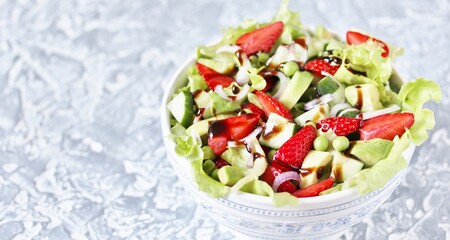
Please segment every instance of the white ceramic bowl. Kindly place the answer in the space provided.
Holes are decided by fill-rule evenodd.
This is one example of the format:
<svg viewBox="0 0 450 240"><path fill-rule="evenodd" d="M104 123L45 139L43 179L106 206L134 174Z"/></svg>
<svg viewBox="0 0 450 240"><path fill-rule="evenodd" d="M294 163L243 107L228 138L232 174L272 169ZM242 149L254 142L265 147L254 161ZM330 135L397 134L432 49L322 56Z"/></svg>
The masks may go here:
<svg viewBox="0 0 450 240"><path fill-rule="evenodd" d="M170 134L170 114L166 106L174 92L187 83L187 70L195 61L193 57L182 65L172 78L166 90L162 101L161 112L162 131L169 161L179 176L186 190L193 198L215 221L228 227L240 239L314 239L335 238L341 235L345 230L358 223L369 214L377 209L392 193L405 176L406 168L396 175L381 189L366 195L359 195L354 188L327 195L316 197L299 199L297 206L274 207L270 198L242 192L231 194L222 198L212 198L197 189L197 185L191 175L191 167L187 159L177 156L174 150L175 144L166 137ZM409 163L415 148L412 144L403 154ZM401 79L394 72L396 84L401 84Z"/></svg>

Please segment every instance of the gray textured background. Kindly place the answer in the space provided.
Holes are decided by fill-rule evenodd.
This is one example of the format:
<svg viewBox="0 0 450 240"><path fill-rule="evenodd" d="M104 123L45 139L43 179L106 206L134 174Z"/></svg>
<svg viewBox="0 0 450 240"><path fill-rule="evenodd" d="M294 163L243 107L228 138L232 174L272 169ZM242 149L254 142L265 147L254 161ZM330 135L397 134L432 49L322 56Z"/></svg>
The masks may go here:
<svg viewBox="0 0 450 240"><path fill-rule="evenodd" d="M188 197L167 161L160 132L159 113L160 100L170 76L185 59L193 54L195 45L208 43L220 36L220 27L238 24L245 16L262 21L269 20L277 9L278 1L194 1L156 0L150 1L68 1L49 0L29 1L2 0L0 4L0 239L178 239L234 239L231 234L202 214ZM448 0L348 1L303 0L291 2L292 8L301 11L303 22L312 25L321 24L343 34L350 27L359 28L393 44L405 47L405 55L396 61L397 69L408 79L424 77L438 81L444 89L444 100L440 103L427 105L435 111L437 124L428 142L418 149L406 179L383 206L367 220L351 229L342 239L450 239L450 169L449 165L450 129L449 103L450 69L449 59L450 33L450 4Z"/></svg>

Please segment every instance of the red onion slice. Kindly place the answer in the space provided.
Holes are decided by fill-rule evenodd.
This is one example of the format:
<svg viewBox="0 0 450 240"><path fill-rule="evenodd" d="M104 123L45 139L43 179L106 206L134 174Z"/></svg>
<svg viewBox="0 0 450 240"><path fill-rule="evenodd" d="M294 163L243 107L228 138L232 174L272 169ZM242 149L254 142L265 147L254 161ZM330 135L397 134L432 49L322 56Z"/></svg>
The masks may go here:
<svg viewBox="0 0 450 240"><path fill-rule="evenodd" d="M331 108L330 112L330 116L332 117L336 117L338 112L347 108L352 108L350 107L352 106L347 103L340 103L335 105Z"/></svg>
<svg viewBox="0 0 450 240"><path fill-rule="evenodd" d="M400 110L401 108L397 105L392 105L388 107L387 108L370 112L363 113L362 115L362 119L365 120L372 118L389 113L395 112Z"/></svg>
<svg viewBox="0 0 450 240"><path fill-rule="evenodd" d="M235 79L237 83L241 86L249 82L250 77L248 72L248 68L243 66L242 67L241 66L236 74L236 75Z"/></svg>
<svg viewBox="0 0 450 240"><path fill-rule="evenodd" d="M216 51L216 53L226 52L235 53L241 49L239 46L235 45L226 45L219 47Z"/></svg>
<svg viewBox="0 0 450 240"><path fill-rule="evenodd" d="M279 83L280 85L278 89L274 95L273 96L274 98L278 100L282 95L285 91L288 85L289 81L289 79L282 73L278 71L276 75L279 78L280 82Z"/></svg>
<svg viewBox="0 0 450 240"><path fill-rule="evenodd" d="M277 176L276 176L272 185L273 190L276 192L280 185L285 182L289 180L293 180L300 181L300 176L297 172L293 171L288 171L286 172L281 173Z"/></svg>

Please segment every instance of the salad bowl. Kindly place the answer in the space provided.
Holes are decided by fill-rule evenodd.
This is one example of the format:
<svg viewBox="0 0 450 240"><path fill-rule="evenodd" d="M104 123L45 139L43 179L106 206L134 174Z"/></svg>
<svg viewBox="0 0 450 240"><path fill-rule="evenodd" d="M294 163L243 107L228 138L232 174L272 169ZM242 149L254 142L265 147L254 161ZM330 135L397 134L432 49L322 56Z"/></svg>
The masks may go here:
<svg viewBox="0 0 450 240"><path fill-rule="evenodd" d="M175 152L175 143L168 138L170 134L170 114L167 105L172 95L180 88L186 84L188 67L195 63L195 58L193 57L185 62L175 73L166 88L161 107L161 114L162 132L169 162L175 170L185 189L203 210L217 223L227 227L240 239L333 239L339 237L350 227L360 222L372 212L376 210L391 194L403 179L407 168L400 171L381 188L373 192L361 196L356 189L352 188L326 195L307 198L300 198L295 206L287 206L277 207L273 205L271 198L243 192L231 193L224 197L214 198L199 190L197 185L193 178L189 161L185 158L178 156ZM415 148L412 143L402 154L408 163L413 154ZM395 71L391 79L392 83L398 86L402 85L402 80Z"/></svg>

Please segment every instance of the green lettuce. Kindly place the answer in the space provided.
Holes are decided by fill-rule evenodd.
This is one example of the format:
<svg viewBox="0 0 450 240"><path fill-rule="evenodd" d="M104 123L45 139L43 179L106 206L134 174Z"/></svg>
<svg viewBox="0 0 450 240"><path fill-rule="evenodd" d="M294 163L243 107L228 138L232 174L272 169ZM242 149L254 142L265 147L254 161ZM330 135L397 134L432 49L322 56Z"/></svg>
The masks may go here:
<svg viewBox="0 0 450 240"><path fill-rule="evenodd" d="M233 112L241 108L240 103L236 101L231 101L224 99L214 92L210 92L211 100L211 104L212 112L214 116L221 114L224 114Z"/></svg>
<svg viewBox="0 0 450 240"><path fill-rule="evenodd" d="M252 158L252 155L247 151L246 147L231 147L233 148L229 148L224 152L222 153L221 158L222 158L233 166L238 167L246 175L249 170L249 169L247 165L250 158Z"/></svg>
<svg viewBox="0 0 450 240"><path fill-rule="evenodd" d="M399 100L402 102L402 112L412 112L415 118L415 122L410 129L412 142L417 145L422 144L428 137L427 131L433 128L435 124L434 114L430 109L421 109L425 103L432 100L437 102L441 100L442 96L441 88L436 82L422 78L418 78L413 82L407 82L402 86L398 95Z"/></svg>
<svg viewBox="0 0 450 240"><path fill-rule="evenodd" d="M304 36L304 34L302 30L302 26L298 12L291 11L288 6L289 0L283 0L276 15L273 17L272 22L283 21L284 25L283 31L278 41L278 44L289 44L295 39L299 37Z"/></svg>
<svg viewBox="0 0 450 240"><path fill-rule="evenodd" d="M202 165L202 161L193 161L192 163L191 161L192 169L192 175L198 186L199 190L206 193L212 197L216 198L221 197L222 197L228 194L230 190L230 188L212 178L204 172Z"/></svg>
<svg viewBox="0 0 450 240"><path fill-rule="evenodd" d="M386 158L381 160L376 164L369 168L364 169L355 175L348 179L343 182L341 189L343 190L354 187L356 187L358 192L361 194L366 194L374 191L378 189L383 187L391 178L401 170L407 167L408 164L402 154L406 148L410 145L409 131L407 131L401 138L397 137L393 140L394 144L391 150Z"/></svg>
<svg viewBox="0 0 450 240"><path fill-rule="evenodd" d="M369 41L363 44L347 46L349 47L342 49L334 49L333 54L338 57L341 58L343 63L334 76L341 82L350 85L369 83L376 85L379 91L381 102L386 105L393 104L396 98L396 94L390 90L388 82L393 72L391 58L382 57L383 49L375 42ZM366 77L350 72L347 68L366 73Z"/></svg>
<svg viewBox="0 0 450 240"><path fill-rule="evenodd" d="M202 143L199 137L190 135L186 133L186 129L180 124L176 124L175 126L171 128L171 133L170 137L175 143L175 150L176 154L180 156L185 157L192 161L203 160L204 154L202 150Z"/></svg>

